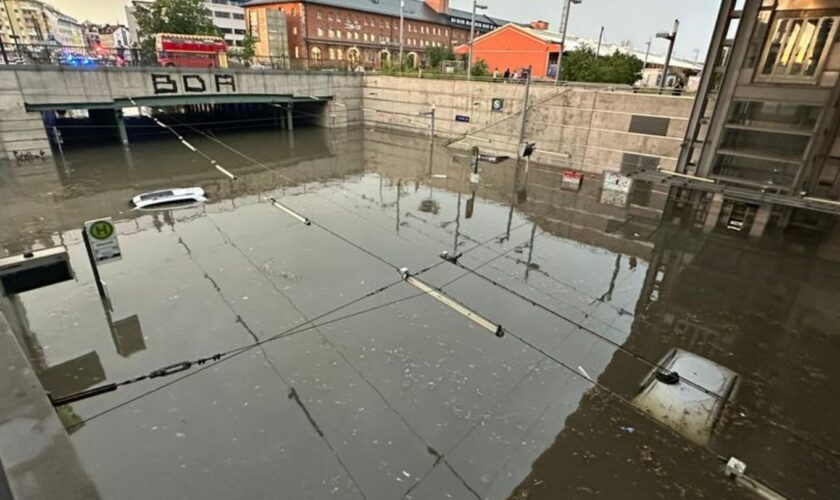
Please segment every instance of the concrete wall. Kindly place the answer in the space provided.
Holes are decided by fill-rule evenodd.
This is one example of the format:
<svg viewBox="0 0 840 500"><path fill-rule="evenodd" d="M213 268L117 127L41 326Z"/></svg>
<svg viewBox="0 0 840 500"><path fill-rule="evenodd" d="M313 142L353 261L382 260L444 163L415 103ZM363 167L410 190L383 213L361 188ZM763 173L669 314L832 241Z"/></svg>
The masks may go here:
<svg viewBox="0 0 840 500"><path fill-rule="evenodd" d="M239 70L134 68L81 70L55 67L0 68L0 112L4 118L0 126L0 151L6 159L35 158L52 153L38 113L28 113L25 106L72 107L127 105L127 99L162 99L173 104L197 98L212 102L218 96L232 97L265 96L306 99L310 96L329 99L318 120L319 125L333 129L359 125L383 127L421 134L430 133L430 118L420 115L436 108L436 135L455 140L455 147L468 148L478 144L484 151L515 155L518 148L525 88L524 84L438 80L324 72L260 72ZM525 138L538 143L537 162L592 172L636 168L640 155L654 158L654 164L673 171L692 104L692 98L633 94L625 89L606 86L557 87L552 85L532 85ZM643 117L668 120L662 135L632 130L633 119ZM186 91L185 82L197 85L207 87L200 91ZM502 110L494 111L492 105L494 98L503 100ZM217 76L231 78L217 85Z"/></svg>
<svg viewBox="0 0 840 500"><path fill-rule="evenodd" d="M26 163L47 156L51 156L51 151L40 113L26 112L22 90L16 71L10 71L0 68L0 159L6 159Z"/></svg>
<svg viewBox="0 0 840 500"><path fill-rule="evenodd" d="M115 101L126 105L128 99L164 98L172 105L203 98L209 104L218 96L241 96L243 102L248 102L248 96L272 96L303 99L313 97L330 99L320 123L327 127L344 127L361 123L362 75L356 74L322 72L316 73L237 70L150 68L117 68L73 69L51 66L35 67L0 68L0 112L4 118L0 124L0 151L5 159L14 160L26 152L36 157L51 154L48 140L42 124L40 113L26 112L26 106L48 106L56 109L77 108L83 109L88 106L113 106ZM193 87L190 92L186 87L187 83Z"/></svg>
<svg viewBox="0 0 840 500"><path fill-rule="evenodd" d="M436 109L436 135L449 138L456 138L512 117L519 116L524 101L524 85L483 82L407 78L379 75L367 75L364 80L364 118L367 125L378 126L418 133L429 133L429 118L416 116L430 110L433 104ZM531 102L559 92L555 86L533 85L531 91ZM493 98L505 99L503 112L493 112L491 107ZM455 121L457 115L470 117L469 123Z"/></svg>
<svg viewBox="0 0 840 500"><path fill-rule="evenodd" d="M538 150L533 159L540 163L598 173L605 171L635 168L637 158L626 154L654 157L663 169L674 170L694 98L635 94L624 89L605 86L585 86L561 87L535 85L531 88L526 139L537 143ZM365 77L364 112L366 124L425 134L429 134L429 119L416 115L436 107L436 135L454 140L453 147L467 149L476 144L485 152L515 155L518 148L525 85L515 84L398 78L378 75ZM630 132L634 116L668 120L664 135ZM504 112L493 112L491 106L493 98L505 99ZM470 116L470 123L456 122L456 115Z"/></svg>

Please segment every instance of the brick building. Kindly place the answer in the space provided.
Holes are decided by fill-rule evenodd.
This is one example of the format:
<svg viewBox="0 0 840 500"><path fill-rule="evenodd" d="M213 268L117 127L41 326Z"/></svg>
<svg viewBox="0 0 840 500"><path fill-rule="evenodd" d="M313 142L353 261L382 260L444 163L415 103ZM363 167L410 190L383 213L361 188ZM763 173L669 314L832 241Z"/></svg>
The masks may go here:
<svg viewBox="0 0 840 500"><path fill-rule="evenodd" d="M272 52L269 48L277 43L271 39L270 11L282 10L286 17L289 54L294 66L296 60L314 64L380 67L398 59L400 43L400 0L308 0L300 1L252 0L244 5L249 31L258 38L256 53L258 57L265 57ZM449 0L405 0L404 15L403 48L406 64L417 66L431 47L454 47L468 42L470 33L471 12L449 8ZM491 31L508 23L502 20L476 14L476 35Z"/></svg>

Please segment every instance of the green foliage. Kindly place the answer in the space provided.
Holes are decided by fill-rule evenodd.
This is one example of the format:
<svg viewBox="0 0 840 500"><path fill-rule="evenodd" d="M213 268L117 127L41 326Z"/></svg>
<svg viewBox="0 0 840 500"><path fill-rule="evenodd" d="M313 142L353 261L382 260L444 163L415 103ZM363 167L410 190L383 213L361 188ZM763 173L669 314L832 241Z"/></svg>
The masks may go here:
<svg viewBox="0 0 840 500"><path fill-rule="evenodd" d="M241 42L241 46L231 49L232 55L233 55L243 61L249 61L256 56L256 47L257 39L250 34L246 34Z"/></svg>
<svg viewBox="0 0 840 500"><path fill-rule="evenodd" d="M433 47L428 50L426 56L429 62L429 66L434 69L439 69L444 61L448 61L455 60L455 55L451 48L447 46L442 47Z"/></svg>
<svg viewBox="0 0 840 500"><path fill-rule="evenodd" d="M138 5L135 13L139 34L141 52L145 58L154 57L154 36L159 33L167 33L193 35L211 35L218 36L218 31L214 25L202 0L156 0L149 6Z"/></svg>
<svg viewBox="0 0 840 500"><path fill-rule="evenodd" d="M489 75L487 61L480 59L474 63L471 68L471 75L475 77L481 77Z"/></svg>
<svg viewBox="0 0 840 500"><path fill-rule="evenodd" d="M618 51L609 56L598 58L594 49L584 45L578 50L567 52L563 55L562 79L568 81L626 84L631 85L640 79L644 63L634 55L622 53Z"/></svg>

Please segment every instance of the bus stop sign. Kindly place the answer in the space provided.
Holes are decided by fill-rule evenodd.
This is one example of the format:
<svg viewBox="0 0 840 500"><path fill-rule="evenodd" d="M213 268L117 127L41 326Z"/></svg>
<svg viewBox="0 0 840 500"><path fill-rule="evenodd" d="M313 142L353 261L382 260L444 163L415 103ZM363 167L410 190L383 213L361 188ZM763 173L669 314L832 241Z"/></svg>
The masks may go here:
<svg viewBox="0 0 840 500"><path fill-rule="evenodd" d="M96 264L107 263L121 259L121 252L115 228L110 218L85 222L84 227L85 235L89 245L94 260Z"/></svg>

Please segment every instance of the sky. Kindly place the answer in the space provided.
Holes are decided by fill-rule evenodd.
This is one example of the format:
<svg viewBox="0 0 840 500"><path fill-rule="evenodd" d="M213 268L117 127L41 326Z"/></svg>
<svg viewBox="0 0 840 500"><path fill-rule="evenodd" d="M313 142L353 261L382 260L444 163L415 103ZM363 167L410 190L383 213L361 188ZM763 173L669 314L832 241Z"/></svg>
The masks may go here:
<svg viewBox="0 0 840 500"><path fill-rule="evenodd" d="M605 27L605 40L609 43L618 43L629 39L637 50L645 50L646 42L658 32L671 30L675 19L680 19L681 23L675 48L676 55L693 60L698 49L700 60L704 59L720 4L719 0L583 0L582 4L573 6L570 17L569 34L597 40L601 26ZM489 7L488 13L492 16L520 22L526 22L541 19L550 22L550 29L559 31L563 0L480 0ZM46 0L76 19L102 23L119 21L125 24L124 0ZM651 53L664 53L667 48L667 41L654 39ZM469 11L472 5L471 0L451 0L451 6Z"/></svg>

